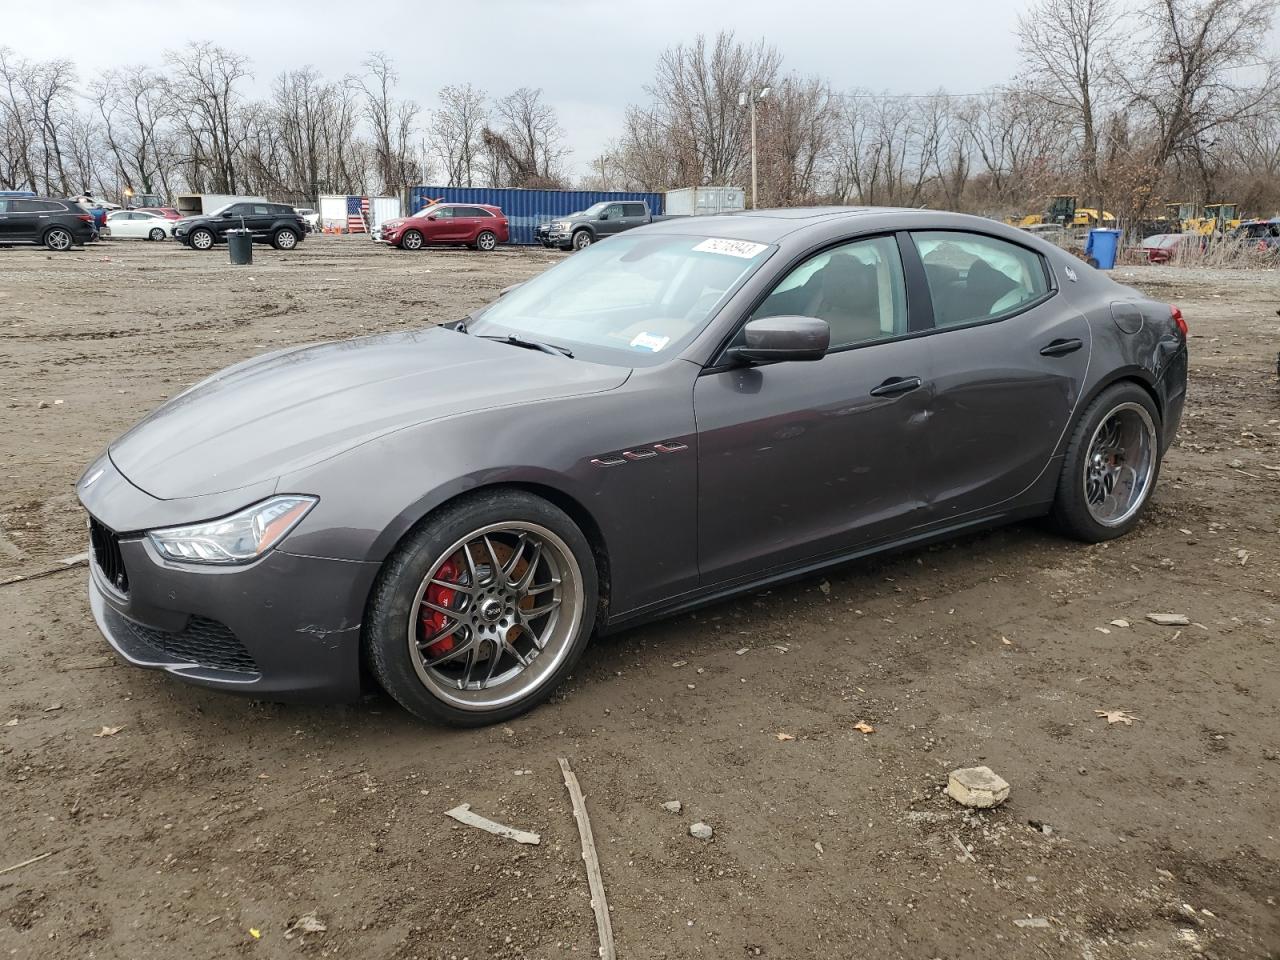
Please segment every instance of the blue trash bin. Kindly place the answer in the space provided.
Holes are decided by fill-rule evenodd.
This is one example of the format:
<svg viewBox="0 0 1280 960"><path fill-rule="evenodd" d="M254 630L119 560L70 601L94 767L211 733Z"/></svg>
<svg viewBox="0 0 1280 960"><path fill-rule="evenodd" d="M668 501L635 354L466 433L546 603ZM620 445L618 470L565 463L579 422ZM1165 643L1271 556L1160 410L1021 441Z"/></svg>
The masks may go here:
<svg viewBox="0 0 1280 960"><path fill-rule="evenodd" d="M1085 249L1086 256L1100 269L1109 270L1115 267L1121 234L1121 230L1111 229L1093 229L1089 231Z"/></svg>

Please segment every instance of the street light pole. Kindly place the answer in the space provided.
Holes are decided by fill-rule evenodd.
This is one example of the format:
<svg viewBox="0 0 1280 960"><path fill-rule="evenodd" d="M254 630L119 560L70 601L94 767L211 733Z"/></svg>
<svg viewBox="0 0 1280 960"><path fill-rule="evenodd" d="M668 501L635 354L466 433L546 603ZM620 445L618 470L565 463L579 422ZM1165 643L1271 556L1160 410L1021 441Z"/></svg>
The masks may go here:
<svg viewBox="0 0 1280 960"><path fill-rule="evenodd" d="M756 105L763 101L771 89L767 86L762 88L757 93L753 87L739 96L739 107L749 104L750 114L750 158L751 180L751 207L756 210L758 192L757 163Z"/></svg>

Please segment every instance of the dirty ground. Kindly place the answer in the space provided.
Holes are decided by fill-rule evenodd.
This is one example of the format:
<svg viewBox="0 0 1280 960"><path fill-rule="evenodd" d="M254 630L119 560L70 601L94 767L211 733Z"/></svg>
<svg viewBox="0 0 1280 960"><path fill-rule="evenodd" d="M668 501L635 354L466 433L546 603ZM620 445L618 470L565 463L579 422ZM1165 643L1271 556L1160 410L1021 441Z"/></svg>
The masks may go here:
<svg viewBox="0 0 1280 960"><path fill-rule="evenodd" d="M1122 268L1120 278L1183 307L1192 330L1190 407L1146 521L1128 539L1086 548L1029 523L837 571L599 641L554 701L508 725L463 732L421 726L383 696L340 707L303 707L236 699L118 664L90 621L82 567L0 589L0 957L172 959L176 957L559 958L595 956L595 928L573 815L556 759L569 758L587 796L620 958L1139 958L1280 957L1280 385L1280 273ZM280 346L451 319L561 258L541 251L396 253L358 239L322 237L287 255L259 247L252 268L162 244L116 242L57 257L38 250L0 250L0 580L43 569L86 546L72 483L103 444L168 396L224 365ZM944 794L949 769L985 764L1011 784L1009 800L992 811L967 811ZM443 816L462 802L489 819L542 835L537 847L494 836ZM1147 613L1185 613L1189 626L1157 626ZM695 821L714 828L709 841L689 835Z"/></svg>

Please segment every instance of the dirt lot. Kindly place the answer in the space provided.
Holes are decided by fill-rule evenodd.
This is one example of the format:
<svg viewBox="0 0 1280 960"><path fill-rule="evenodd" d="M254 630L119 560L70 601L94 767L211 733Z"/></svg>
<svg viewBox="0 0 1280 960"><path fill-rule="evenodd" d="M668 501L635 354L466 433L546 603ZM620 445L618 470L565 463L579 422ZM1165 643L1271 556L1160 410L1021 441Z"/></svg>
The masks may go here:
<svg viewBox="0 0 1280 960"><path fill-rule="evenodd" d="M598 642L555 701L509 725L467 733L422 727L383 697L346 707L291 707L232 698L118 664L91 623L81 568L0 588L0 870L48 852L46 859L0 874L0 956L55 958L293 957L558 958L594 956L594 927L574 821L555 758L569 757L587 794L621 958L1139 958L1280 956L1280 401L1274 366L1280 343L1280 274L1131 269L1120 276L1185 308L1194 336L1190 408L1147 519L1129 539L1089 549L1027 524L829 574ZM393 253L354 238L316 238L289 256L260 248L251 269L166 245L118 243L58 256L32 250L0 250L0 581L84 550L84 521L73 496L74 479L106 442L167 396L223 365L279 346L453 318L560 258L540 251ZM940 794L949 768L983 762L1012 782L1011 800L994 812L970 814ZM544 837L530 848L456 825L441 813L459 803ZM286 934L292 921L314 912L326 933ZM1186 613L1191 627L1156 627L1149 612ZM1095 710L1126 710L1139 720L1109 726ZM716 829L707 843L686 833L696 819Z"/></svg>

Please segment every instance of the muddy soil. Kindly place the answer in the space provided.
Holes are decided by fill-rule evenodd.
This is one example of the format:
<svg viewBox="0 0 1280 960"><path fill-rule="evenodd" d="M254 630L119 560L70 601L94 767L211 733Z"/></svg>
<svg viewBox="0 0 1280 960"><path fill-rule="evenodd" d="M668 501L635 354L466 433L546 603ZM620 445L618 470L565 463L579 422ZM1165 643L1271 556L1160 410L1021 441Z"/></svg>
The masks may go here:
<svg viewBox="0 0 1280 960"><path fill-rule="evenodd" d="M1029 523L878 561L866 562L597 642L554 701L508 725L463 732L422 727L382 696L339 707L290 706L232 698L119 664L92 626L82 566L0 589L0 957L62 958L350 957L367 958L562 958L594 956L595 930L578 838L556 757L569 758L588 798L620 958L1143 958L1280 956L1280 392L1280 273L1124 268L1119 277L1183 307L1192 329L1191 403L1146 521L1124 541L1086 548ZM169 395L222 366L280 346L452 319L561 257L535 251L394 253L355 238L314 238L290 255L260 248L250 269L165 244L115 242L60 256L34 250L0 250L0 579L40 571L85 548L84 520L72 493L77 475L110 439ZM1013 785L1009 802L992 812L966 812L940 793L951 767L987 763ZM488 817L542 834L541 846L523 846L453 823L442 812L464 801ZM1161 627L1145 619L1149 612L1186 613L1190 627ZM1125 710L1137 720L1109 725L1096 711ZM715 828L709 842L687 834L696 819ZM312 913L326 932L288 931Z"/></svg>

